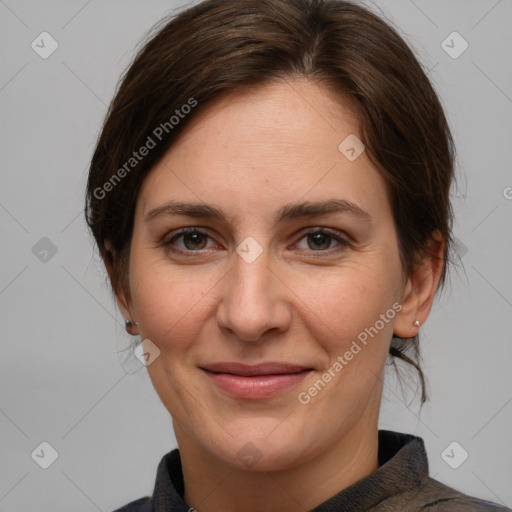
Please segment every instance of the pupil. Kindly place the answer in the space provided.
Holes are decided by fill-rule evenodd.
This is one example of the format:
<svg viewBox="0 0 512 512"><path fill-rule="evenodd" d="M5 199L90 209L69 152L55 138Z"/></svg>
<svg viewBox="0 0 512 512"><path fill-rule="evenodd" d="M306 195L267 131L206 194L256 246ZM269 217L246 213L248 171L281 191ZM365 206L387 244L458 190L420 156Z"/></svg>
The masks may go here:
<svg viewBox="0 0 512 512"><path fill-rule="evenodd" d="M185 241L186 239L185 245L189 248L199 248L195 246L202 244L201 243L203 234L195 232L197 233L193 233L186 235ZM190 242L192 243L187 243L187 239Z"/></svg>
<svg viewBox="0 0 512 512"><path fill-rule="evenodd" d="M329 235L326 235L322 233L317 233L312 235L311 236L316 246L317 247L322 246L324 246L320 248L325 248L329 246Z"/></svg>

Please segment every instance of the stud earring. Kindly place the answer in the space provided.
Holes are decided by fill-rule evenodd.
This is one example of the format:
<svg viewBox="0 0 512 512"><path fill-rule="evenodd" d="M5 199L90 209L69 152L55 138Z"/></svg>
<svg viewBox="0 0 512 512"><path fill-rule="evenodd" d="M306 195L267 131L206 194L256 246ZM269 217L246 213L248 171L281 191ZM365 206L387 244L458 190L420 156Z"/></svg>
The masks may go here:
<svg viewBox="0 0 512 512"><path fill-rule="evenodd" d="M128 333L132 335L133 335L133 330L134 326L138 326L138 323L131 320L126 320L125 323L125 328Z"/></svg>
<svg viewBox="0 0 512 512"><path fill-rule="evenodd" d="M414 326L419 328L420 326L420 322L417 320L416 319L413 323Z"/></svg>

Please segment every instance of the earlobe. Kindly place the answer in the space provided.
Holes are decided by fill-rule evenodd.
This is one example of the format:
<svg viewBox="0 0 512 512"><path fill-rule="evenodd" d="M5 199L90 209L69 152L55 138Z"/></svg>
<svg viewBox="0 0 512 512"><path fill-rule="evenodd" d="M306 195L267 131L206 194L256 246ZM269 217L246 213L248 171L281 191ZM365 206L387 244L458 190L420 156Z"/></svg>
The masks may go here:
<svg viewBox="0 0 512 512"><path fill-rule="evenodd" d="M130 306L131 302L127 293L122 288L115 291L116 297L116 301L120 310L122 314L125 319L125 330L131 335L135 336L139 334L138 324L134 317Z"/></svg>
<svg viewBox="0 0 512 512"><path fill-rule="evenodd" d="M420 304L419 300L420 296L414 282L412 275L408 280L403 294L403 298L400 303L402 308L395 318L393 333L396 336L402 338L411 338L415 336L419 329L418 324L424 323L424 318L422 321L418 320L418 313L420 308Z"/></svg>
<svg viewBox="0 0 512 512"><path fill-rule="evenodd" d="M128 333L132 335L138 335L138 323L134 319L125 292L116 290L116 301L118 306L121 313L125 319L125 328Z"/></svg>
<svg viewBox="0 0 512 512"><path fill-rule="evenodd" d="M108 254L104 256L103 260L116 298L116 302L121 313L125 319L125 328L128 333L134 336L139 334L138 327L138 323L134 320L132 312L131 312L129 296L122 287L115 281L115 272L114 268L116 263L115 258L116 258L116 254L110 241L105 241L105 247Z"/></svg>
<svg viewBox="0 0 512 512"><path fill-rule="evenodd" d="M131 335L135 335L134 336L139 334L138 329L138 323L131 320L126 320L125 323L125 328L127 332Z"/></svg>
<svg viewBox="0 0 512 512"><path fill-rule="evenodd" d="M394 326L394 335L401 338L413 338L417 333L420 326L424 324L430 312L437 289L440 281L444 266L443 256L444 254L444 240L438 232L434 232L427 251L424 255L421 261L417 263L412 273L408 278L403 293L403 298L401 302L402 310L397 314Z"/></svg>
<svg viewBox="0 0 512 512"><path fill-rule="evenodd" d="M122 314L125 319L125 328L127 332L131 335L135 336L139 334L138 323L135 319L130 307L131 302L128 298L127 294L122 290L116 290L116 301L120 310Z"/></svg>

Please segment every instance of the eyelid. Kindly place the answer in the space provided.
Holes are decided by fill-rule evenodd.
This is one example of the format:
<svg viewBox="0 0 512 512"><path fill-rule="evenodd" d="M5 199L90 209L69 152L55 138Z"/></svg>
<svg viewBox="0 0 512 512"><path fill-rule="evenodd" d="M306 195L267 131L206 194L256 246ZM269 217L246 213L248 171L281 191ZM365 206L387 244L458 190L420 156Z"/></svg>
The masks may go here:
<svg viewBox="0 0 512 512"><path fill-rule="evenodd" d="M171 236L169 233L162 239L162 244L166 246L170 246L172 242L187 234L192 233L198 233L204 236L208 237L209 240L215 241L207 229L201 227L191 226L187 226L189 227L184 227L177 230L173 230ZM195 251L186 251L189 252L199 252L206 249Z"/></svg>
<svg viewBox="0 0 512 512"><path fill-rule="evenodd" d="M350 237L337 230L331 228L325 227L311 227L301 234L298 240L294 245L298 244L302 239L309 235L313 235L319 233L327 235L338 242L340 246L345 247L352 247L353 243L351 242ZM326 250L319 250L317 251L311 250L308 252L315 253L320 253L329 254L333 252L336 252L337 248L331 248Z"/></svg>
<svg viewBox="0 0 512 512"><path fill-rule="evenodd" d="M351 237L338 230L326 227L318 226L305 228L298 233L301 233L298 239L292 246L296 245L306 237L319 233L326 234L339 244L338 248L330 248L326 250L302 250L310 253L329 254L340 251L344 248L352 247ZM207 251L211 251L211 248L200 249L196 250L189 250L173 247L172 245L176 240L189 233L198 233L206 237L210 240L215 242L214 237L210 235L209 230L198 226L190 226L179 229L170 236L168 235L162 240L162 245L177 253L187 254L191 255L195 253L199 255Z"/></svg>

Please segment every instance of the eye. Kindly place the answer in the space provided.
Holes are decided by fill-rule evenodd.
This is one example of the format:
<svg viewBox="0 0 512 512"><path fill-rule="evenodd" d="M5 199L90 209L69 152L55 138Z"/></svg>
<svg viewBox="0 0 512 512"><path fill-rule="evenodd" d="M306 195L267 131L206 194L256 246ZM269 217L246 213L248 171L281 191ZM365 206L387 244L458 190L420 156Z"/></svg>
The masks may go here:
<svg viewBox="0 0 512 512"><path fill-rule="evenodd" d="M337 233L327 229L323 228L306 233L300 240L306 240L307 245L306 250L309 249L315 252L332 252L327 250L331 248L332 242L337 242L338 248L333 251L341 250L351 245L348 241Z"/></svg>
<svg viewBox="0 0 512 512"><path fill-rule="evenodd" d="M165 246L170 247L171 249L183 252L193 252L208 249L207 242L210 237L207 233L197 228L191 227L193 228L186 228L182 229L168 240L165 242ZM176 247L176 242L181 239L182 245L181 247Z"/></svg>
<svg viewBox="0 0 512 512"><path fill-rule="evenodd" d="M348 241L336 231L325 228L318 228L304 234L296 245L299 250L303 250L311 252L330 253L340 251L352 245ZM189 255L194 252L199 253L214 248L216 245L208 246L208 241L214 241L207 232L195 227L188 227L180 230L163 243L165 247L177 253L186 253ZM306 247L300 246L304 239L306 242ZM336 246L332 249L333 244Z"/></svg>

